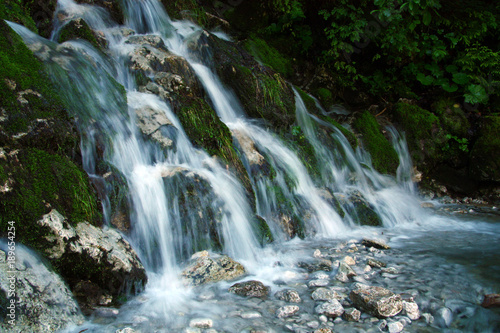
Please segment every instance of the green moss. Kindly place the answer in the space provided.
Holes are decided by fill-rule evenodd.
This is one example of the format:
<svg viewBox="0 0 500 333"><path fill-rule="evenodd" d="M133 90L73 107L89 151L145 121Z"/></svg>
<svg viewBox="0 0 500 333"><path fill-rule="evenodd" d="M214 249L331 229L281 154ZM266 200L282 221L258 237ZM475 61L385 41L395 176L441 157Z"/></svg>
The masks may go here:
<svg viewBox="0 0 500 333"><path fill-rule="evenodd" d="M316 158L315 149L306 137L302 130L301 126L293 126L290 132L283 135L282 136L285 140L289 142L289 148L296 151L302 163L306 168L308 172L313 178L317 178L321 175L318 166L318 162Z"/></svg>
<svg viewBox="0 0 500 333"><path fill-rule="evenodd" d="M36 33L38 33L38 31L35 23L31 17L28 8L21 1L11 0L5 0L0 3L0 18L1 20L5 19L22 25L26 27Z"/></svg>
<svg viewBox="0 0 500 333"><path fill-rule="evenodd" d="M5 132L9 135L13 135L27 130L31 122L37 119L41 119L53 117L67 119L66 112L62 106L61 100L58 95L54 90L52 84L43 70L42 65L34 56L32 52L27 48L21 39L4 21L0 20L0 61L2 65L0 69L0 107L4 109L8 115L8 119L1 124ZM18 101L18 97L19 93L30 89L37 93L26 93L22 95L29 103L24 105ZM41 94L40 98L37 94Z"/></svg>
<svg viewBox="0 0 500 333"><path fill-rule="evenodd" d="M223 163L232 167L253 201L253 192L250 180L244 166L233 147L232 134L225 124L219 118L214 110L202 99L196 98L183 101L181 110L176 113L179 119L188 136L192 141L194 145L203 148L211 155L215 155L222 159Z"/></svg>
<svg viewBox="0 0 500 333"><path fill-rule="evenodd" d="M290 77L293 73L293 69L290 60L282 55L279 51L274 48L270 46L262 39L255 37L246 40L243 45L246 50L259 61L286 77Z"/></svg>
<svg viewBox="0 0 500 333"><path fill-rule="evenodd" d="M316 94L318 97L321 103L327 108L334 104L334 101L332 93L328 89L324 88L319 88L318 90L317 88Z"/></svg>
<svg viewBox="0 0 500 333"><path fill-rule="evenodd" d="M367 111L363 111L356 119L353 126L362 134L364 143L368 152L370 153L373 165L375 169L382 173L395 173L399 163L398 155L387 139L385 138L380 129L380 127L373 115Z"/></svg>
<svg viewBox="0 0 500 333"><path fill-rule="evenodd" d="M258 240L260 243L262 245L270 243L274 241L274 238L269 227L267 223L263 218L259 216L255 216L252 226L254 227L254 234L257 235Z"/></svg>
<svg viewBox="0 0 500 333"><path fill-rule="evenodd" d="M66 24L61 30L58 42L62 43L69 40L82 39L87 41L91 44L97 49L102 49L96 38L93 32L88 25L83 19L75 19Z"/></svg>
<svg viewBox="0 0 500 333"><path fill-rule="evenodd" d="M359 146L358 140L354 134L335 120L327 116L321 116L320 118L324 121L329 123L337 128L345 137L346 138L353 149L355 149Z"/></svg>
<svg viewBox="0 0 500 333"><path fill-rule="evenodd" d="M430 167L443 160L442 151L443 145L447 140L438 117L432 113L415 105L400 102L396 104L394 112L396 121L401 125L406 133L408 145L414 162L419 166L423 166L422 164L425 160Z"/></svg>
<svg viewBox="0 0 500 333"><path fill-rule="evenodd" d="M2 230L7 230L6 225L7 221L15 221L18 228L20 240L31 246L36 246L40 234L35 222L52 209L56 209L72 222L88 221L95 224L99 216L96 196L92 189L87 176L83 171L66 157L55 154L51 154L35 148L29 148L19 151L15 157L9 157L11 161L3 165L4 171L12 181L12 190L2 194L2 199L0 205L1 224Z"/></svg>
<svg viewBox="0 0 500 333"><path fill-rule="evenodd" d="M447 99L442 99L432 105L432 111L437 115L444 130L445 130L452 135L462 138L467 137L467 133L470 125L462 109L459 104L454 103L453 99L445 98Z"/></svg>
<svg viewBox="0 0 500 333"><path fill-rule="evenodd" d="M491 181L500 182L500 115L492 115L490 116L486 116L482 121L482 126L478 140L475 143L471 152L471 167L470 165L471 174L475 179L485 181Z"/></svg>
<svg viewBox="0 0 500 333"><path fill-rule="evenodd" d="M308 94L299 88L298 87L294 87L299 94L308 112L318 115L320 115L321 111L316 104L316 101Z"/></svg>
<svg viewBox="0 0 500 333"><path fill-rule="evenodd" d="M179 0L175 1L165 0L161 1L165 8L170 18L177 20L186 19L188 18L199 26L204 27L208 24L208 19L205 10L198 4L196 0Z"/></svg>

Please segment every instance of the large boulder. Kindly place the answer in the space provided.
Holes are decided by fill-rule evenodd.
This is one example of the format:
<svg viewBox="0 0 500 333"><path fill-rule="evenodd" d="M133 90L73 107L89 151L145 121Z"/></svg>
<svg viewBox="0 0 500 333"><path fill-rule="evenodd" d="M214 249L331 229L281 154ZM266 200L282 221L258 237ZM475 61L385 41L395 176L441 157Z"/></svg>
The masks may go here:
<svg viewBox="0 0 500 333"><path fill-rule="evenodd" d="M208 252L202 251L198 256L189 263L187 267L183 270L182 275L183 279L190 285L200 285L222 281L232 280L242 276L246 273L245 268L239 263L225 255L217 256L209 256Z"/></svg>
<svg viewBox="0 0 500 333"><path fill-rule="evenodd" d="M350 298L355 307L362 309L371 314L379 318L392 317L400 313L403 308L403 302L401 296L392 292L389 290L381 287L365 285L357 282L350 294Z"/></svg>
<svg viewBox="0 0 500 333"><path fill-rule="evenodd" d="M154 35L147 35L135 36L129 36L125 43L133 46L129 54L129 65L135 75L139 90L156 94L163 98L167 98L170 100L178 100L182 98L193 97L202 97L203 93L201 86L194 71L185 59L168 51L161 37Z"/></svg>
<svg viewBox="0 0 500 333"><path fill-rule="evenodd" d="M500 116L494 115L486 116L482 122L479 139L475 143L471 152L471 162L470 171L472 176L476 179L482 181L489 181L500 182L500 139L498 133L500 133Z"/></svg>
<svg viewBox="0 0 500 333"><path fill-rule="evenodd" d="M136 253L125 239L114 229L100 229L86 222L78 223L75 227L71 226L61 214L54 210L44 216L37 223L44 232L44 236L40 238L38 243L44 254L69 284L72 289L77 289L81 293L82 283L86 284L85 290L94 292L85 294L75 293L84 311L98 305L97 300L104 296L113 299L108 305L114 305L119 304L118 298L129 291L138 292L147 281L145 270ZM88 287L89 281L92 288Z"/></svg>
<svg viewBox="0 0 500 333"><path fill-rule="evenodd" d="M76 302L73 298L71 292L60 277L55 273L47 268L39 257L20 244L15 244L15 261L10 261L7 243L1 241L0 246L0 313L2 320L0 324L0 330L7 332L52 332L59 331L70 325L82 324L84 320Z"/></svg>

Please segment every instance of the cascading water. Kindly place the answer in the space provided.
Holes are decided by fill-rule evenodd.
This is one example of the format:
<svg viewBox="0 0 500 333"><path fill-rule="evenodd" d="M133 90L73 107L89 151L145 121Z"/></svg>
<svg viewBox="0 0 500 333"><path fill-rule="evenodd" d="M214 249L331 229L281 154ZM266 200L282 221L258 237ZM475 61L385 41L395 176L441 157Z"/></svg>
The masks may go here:
<svg viewBox="0 0 500 333"><path fill-rule="evenodd" d="M179 263L198 250L209 249L221 251L247 264L251 274L258 274L272 284L277 273L286 281L286 274L280 271L281 264L294 261L279 250L259 246L251 224L253 214L243 188L236 178L204 151L194 148L169 104L154 95L138 92L125 55L132 46L117 30L121 28L110 19L105 11L92 6L75 4L72 0L59 0L58 11L68 17L83 16L91 27L104 33L108 42L109 61L85 42L69 42L59 45L34 35L19 25L11 25L45 64L78 121L82 137L82 151L85 169L91 177L106 183L98 173L100 159L126 179L131 210L131 241L147 268L150 281L144 294L146 300L131 302L125 306L122 320L133 311L152 319L154 328L178 322L186 323L175 314L181 312L208 313L224 313L231 305L222 303L210 310L194 301L190 290L178 281ZM256 198L255 213L266 220L276 241L292 247L298 243L283 243L293 234L284 226L294 224L294 233L311 239L334 238L348 234L359 218L349 199L354 194L362 197L387 228L406 222L422 222L430 217L421 209L411 177L412 168L404 140L395 130L390 129L395 147L400 157L397 179L377 173L370 165L369 157L360 147L354 152L347 140L336 127L309 113L299 95L295 92L297 123L312 147L318 164L318 175L311 176L296 153L274 134L257 125L248 118L237 99L205 64L200 63L187 50L185 42L192 33L200 28L188 22L172 22L157 0L125 0L125 26L138 33L160 36L169 51L185 58L196 74L217 114L232 132L240 147L245 145L244 140L249 139L273 171L268 174L248 171ZM145 110L152 111L156 120L163 123L163 145L149 140L139 128ZM329 150L317 135L319 126L327 128L333 147ZM102 194L105 218L109 221L110 204L105 190ZM64 21L55 24L52 39L56 40ZM333 196L329 201L321 191L325 189ZM120 87L116 81L126 88L126 99ZM242 153L241 159L248 168L248 162ZM332 202L337 202L345 198L337 208ZM94 331L104 330L98 324Z"/></svg>

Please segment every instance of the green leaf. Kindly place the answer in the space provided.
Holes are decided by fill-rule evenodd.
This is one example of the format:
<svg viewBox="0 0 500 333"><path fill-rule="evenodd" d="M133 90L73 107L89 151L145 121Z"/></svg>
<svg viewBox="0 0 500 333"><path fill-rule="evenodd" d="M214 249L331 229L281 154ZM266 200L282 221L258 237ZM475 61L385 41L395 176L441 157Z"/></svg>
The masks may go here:
<svg viewBox="0 0 500 333"><path fill-rule="evenodd" d="M469 77L467 74L463 73L456 73L454 74L453 75L453 79L452 77L453 82L458 83L456 84L464 85L468 83L469 81Z"/></svg>
<svg viewBox="0 0 500 333"><path fill-rule="evenodd" d="M451 84L448 82L441 84L441 87L446 91L452 93L450 92L454 92L458 90L458 86L454 84L449 85Z"/></svg>
<svg viewBox="0 0 500 333"><path fill-rule="evenodd" d="M422 84L428 86L426 85L431 85L433 83L434 79L433 77L429 75L427 77L426 75L422 73L418 73L417 76L417 80L421 82Z"/></svg>
<svg viewBox="0 0 500 333"><path fill-rule="evenodd" d="M488 99L488 93L487 95L485 88L480 85L475 85L473 84L468 86L468 88L467 88L469 92L464 95L466 104L467 103L474 104L481 103L485 103Z"/></svg>
<svg viewBox="0 0 500 333"><path fill-rule="evenodd" d="M454 65L449 65L445 67L446 71L449 73L456 73L458 69L458 67Z"/></svg>
<svg viewBox="0 0 500 333"><path fill-rule="evenodd" d="M430 24L432 16L431 18L431 16L430 12L426 11L427 12L424 12L422 20L423 24L427 26Z"/></svg>

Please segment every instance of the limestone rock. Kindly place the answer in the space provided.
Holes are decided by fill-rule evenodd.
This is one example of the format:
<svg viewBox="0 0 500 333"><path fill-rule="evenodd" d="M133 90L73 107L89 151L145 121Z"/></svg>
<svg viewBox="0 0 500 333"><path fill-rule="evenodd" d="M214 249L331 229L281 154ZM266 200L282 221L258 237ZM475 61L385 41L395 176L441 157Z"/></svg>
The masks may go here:
<svg viewBox="0 0 500 333"><path fill-rule="evenodd" d="M331 318L335 318L340 316L344 313L344 309L340 302L337 300L331 300L333 301L323 303L319 305L315 308L315 312L318 314L322 314L326 316Z"/></svg>
<svg viewBox="0 0 500 333"><path fill-rule="evenodd" d="M380 249L390 249L390 245L389 247L384 241L376 239L366 239L366 238L362 240L362 244L366 246L367 247L372 247Z"/></svg>
<svg viewBox="0 0 500 333"><path fill-rule="evenodd" d="M298 306L294 305L287 305L279 308L278 309L276 312L276 316L279 318L286 318L292 316L298 312L300 308Z"/></svg>
<svg viewBox="0 0 500 333"><path fill-rule="evenodd" d="M302 301L299 294L296 290L292 289L285 289L275 293L275 296L277 299L292 303L299 303Z"/></svg>
<svg viewBox="0 0 500 333"><path fill-rule="evenodd" d="M331 301L335 299L336 299L337 294L333 291L327 288L321 287L319 288L318 288L312 293L311 297L313 300L320 301Z"/></svg>
<svg viewBox="0 0 500 333"><path fill-rule="evenodd" d="M248 297L267 298L270 291L270 288L264 285L261 281L251 280L245 282L237 283L231 286L228 291L244 297Z"/></svg>
<svg viewBox="0 0 500 333"><path fill-rule="evenodd" d="M361 316L361 312L355 308L347 308L349 309L345 309L345 311L343 315L343 317L346 321L353 322L357 322L360 320Z"/></svg>
<svg viewBox="0 0 500 333"><path fill-rule="evenodd" d="M350 277L356 276L357 275L351 267L344 262L341 262L337 273L335 277L338 280L342 282L348 282Z"/></svg>
<svg viewBox="0 0 500 333"><path fill-rule="evenodd" d="M420 312L417 303L413 302L403 301L403 309L402 313L412 320L418 320L420 317Z"/></svg>
<svg viewBox="0 0 500 333"><path fill-rule="evenodd" d="M84 319L71 292L60 277L45 266L39 257L20 244L16 244L16 262L7 261L7 244L0 241L0 310L2 314L2 320L0 324L0 331L11 332L52 332L59 331L70 325L78 325L83 323ZM13 318L9 317L11 304L10 300L15 300L15 327L11 326L8 321ZM12 298L7 298L10 290L15 290L16 295Z"/></svg>
<svg viewBox="0 0 500 333"><path fill-rule="evenodd" d="M365 284L356 283L350 294L350 298L355 306L364 310L371 314L380 318L396 316L403 308L403 303L400 295L394 293L387 289L380 287L363 285Z"/></svg>
<svg viewBox="0 0 500 333"><path fill-rule="evenodd" d="M195 318L197 319L192 319L189 324L189 327L198 328L210 328L213 326L213 322L211 319L205 318Z"/></svg>
<svg viewBox="0 0 500 333"><path fill-rule="evenodd" d="M64 217L55 210L43 216L37 223L46 234L38 241L44 245L46 254L73 289L80 281L89 281L100 289L95 291L117 297L131 285L133 291L146 283L147 279L145 270L137 254L126 240L114 229L100 229L86 222L82 222L73 227L66 222ZM80 305L85 308L95 307L95 303L88 304L86 303L96 295L81 295Z"/></svg>
<svg viewBox="0 0 500 333"><path fill-rule="evenodd" d="M388 326L388 329L389 333L399 333L403 331L404 327L404 326L402 323L398 322L389 322L387 328Z"/></svg>
<svg viewBox="0 0 500 333"><path fill-rule="evenodd" d="M246 273L245 268L239 263L225 255L221 256L215 256L211 257L203 256L198 257L187 266L182 272L182 276L188 284L195 285L200 285L208 283L212 283L225 280L232 280L238 278Z"/></svg>
<svg viewBox="0 0 500 333"><path fill-rule="evenodd" d="M173 139L175 138L175 134L177 130L172 123L167 117L163 111L151 108L152 107L142 107L144 108L134 109L137 117L137 124L142 133L151 137L155 141L156 141L164 148L169 148L173 146Z"/></svg>

